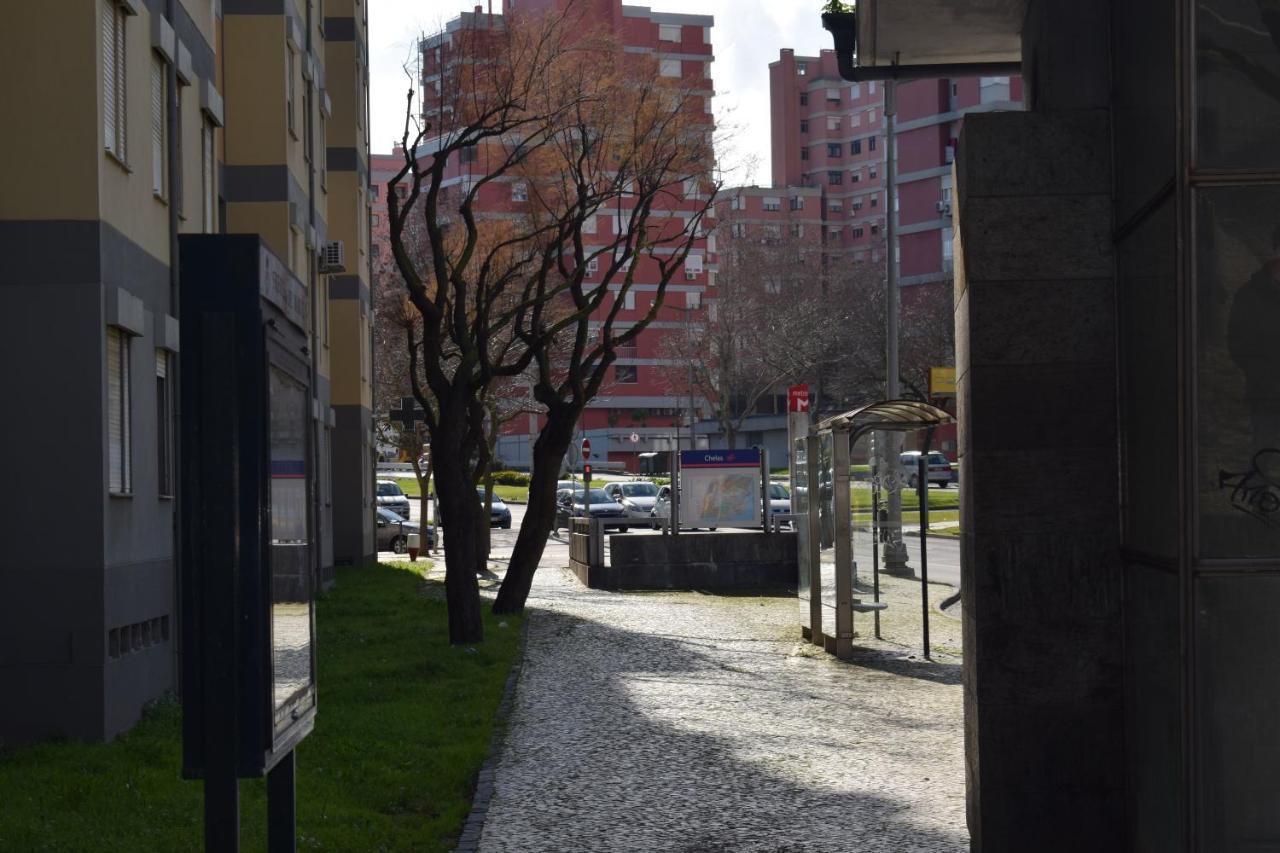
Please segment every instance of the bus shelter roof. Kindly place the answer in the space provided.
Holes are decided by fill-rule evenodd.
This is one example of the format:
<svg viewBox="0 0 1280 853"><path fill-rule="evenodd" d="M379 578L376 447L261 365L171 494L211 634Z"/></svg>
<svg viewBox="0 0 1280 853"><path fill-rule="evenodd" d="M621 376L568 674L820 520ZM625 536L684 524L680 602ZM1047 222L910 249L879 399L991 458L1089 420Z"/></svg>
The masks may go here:
<svg viewBox="0 0 1280 853"><path fill-rule="evenodd" d="M932 427L953 422L955 418L942 409L921 401L899 399L879 401L821 421L815 426L818 431L860 433L870 430L910 431Z"/></svg>

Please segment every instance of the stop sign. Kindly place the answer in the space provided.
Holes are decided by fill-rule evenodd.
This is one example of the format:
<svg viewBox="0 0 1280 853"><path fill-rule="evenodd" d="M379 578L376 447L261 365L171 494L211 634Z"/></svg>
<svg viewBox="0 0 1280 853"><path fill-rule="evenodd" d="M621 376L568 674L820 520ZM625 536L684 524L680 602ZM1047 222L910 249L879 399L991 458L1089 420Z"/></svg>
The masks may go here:
<svg viewBox="0 0 1280 853"><path fill-rule="evenodd" d="M584 438L581 443L581 453L584 459L589 458L590 454L590 442L588 438Z"/></svg>

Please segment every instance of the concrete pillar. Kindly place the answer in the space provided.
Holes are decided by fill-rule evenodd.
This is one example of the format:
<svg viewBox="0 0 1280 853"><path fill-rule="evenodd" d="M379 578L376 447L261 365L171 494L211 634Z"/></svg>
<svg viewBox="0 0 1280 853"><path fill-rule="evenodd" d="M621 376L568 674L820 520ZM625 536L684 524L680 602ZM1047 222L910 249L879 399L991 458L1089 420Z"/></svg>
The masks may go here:
<svg viewBox="0 0 1280 853"><path fill-rule="evenodd" d="M987 114L967 116L955 169L960 209L957 220L956 331L962 510L967 529L962 551L965 664L965 713L969 824L973 851L1120 850L1123 844L1122 703L1114 284L1112 265L1109 113L1104 109L1072 109L1060 112ZM1041 105L1049 81L1041 77Z"/></svg>

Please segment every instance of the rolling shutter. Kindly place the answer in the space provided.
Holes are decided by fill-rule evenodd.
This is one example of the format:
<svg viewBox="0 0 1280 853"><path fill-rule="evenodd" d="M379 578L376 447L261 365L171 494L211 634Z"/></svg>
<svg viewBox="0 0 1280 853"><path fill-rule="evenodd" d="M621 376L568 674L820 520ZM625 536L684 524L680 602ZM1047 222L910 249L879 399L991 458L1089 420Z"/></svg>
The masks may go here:
<svg viewBox="0 0 1280 853"><path fill-rule="evenodd" d="M103 76L104 147L114 153L117 135L116 119L117 105L116 56L116 8L114 2L108 2L103 5L102 20Z"/></svg>
<svg viewBox="0 0 1280 853"><path fill-rule="evenodd" d="M151 132L153 192L163 197L165 193L165 66L159 58L153 56L151 66Z"/></svg>
<svg viewBox="0 0 1280 853"><path fill-rule="evenodd" d="M107 389L109 468L109 491L125 495L131 491L129 359L129 338L121 329L110 326L107 330Z"/></svg>

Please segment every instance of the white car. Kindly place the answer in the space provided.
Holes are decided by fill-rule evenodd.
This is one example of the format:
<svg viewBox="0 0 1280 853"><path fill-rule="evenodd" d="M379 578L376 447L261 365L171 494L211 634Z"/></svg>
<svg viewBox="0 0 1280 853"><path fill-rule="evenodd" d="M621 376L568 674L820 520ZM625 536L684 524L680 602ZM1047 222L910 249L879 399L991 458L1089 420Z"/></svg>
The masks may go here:
<svg viewBox="0 0 1280 853"><path fill-rule="evenodd" d="M773 482L769 483L769 497L770 515L787 514L791 513L791 499L788 487L782 483Z"/></svg>
<svg viewBox="0 0 1280 853"><path fill-rule="evenodd" d="M398 484L392 480L376 480L376 498L377 506L385 508L397 514L406 520L410 518L410 506L408 498Z"/></svg>
<svg viewBox="0 0 1280 853"><path fill-rule="evenodd" d="M928 453L927 470L927 479L930 484L937 484L945 488L952 482L952 471L950 462L942 452L932 451ZM903 481L907 483L910 488L916 488L918 480L918 461L921 455L921 451L904 451L900 457Z"/></svg>
<svg viewBox="0 0 1280 853"><path fill-rule="evenodd" d="M650 518L658 497L659 490L656 484L646 481L632 481L630 482L611 482L603 488L607 495L622 506L628 518Z"/></svg>

